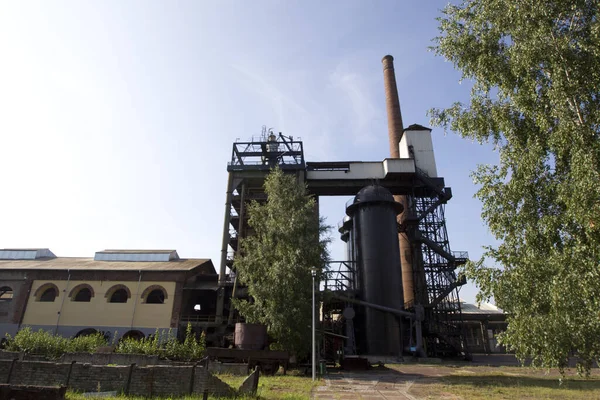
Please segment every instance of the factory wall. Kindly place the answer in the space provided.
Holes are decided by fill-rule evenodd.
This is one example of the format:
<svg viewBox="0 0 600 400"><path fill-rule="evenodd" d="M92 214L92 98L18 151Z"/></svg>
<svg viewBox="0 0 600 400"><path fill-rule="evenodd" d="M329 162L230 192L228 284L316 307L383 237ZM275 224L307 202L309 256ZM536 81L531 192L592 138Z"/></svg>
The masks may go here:
<svg viewBox="0 0 600 400"><path fill-rule="evenodd" d="M145 281L139 282L91 281L67 281L35 280L32 285L31 292L23 319L23 325L44 329L58 327L57 332L67 336L71 336L86 328L92 328L112 332L117 330L122 334L123 330L136 329L144 333L153 332L157 328L171 328L176 282ZM160 304L150 304L146 302L148 295L155 289L164 291L164 301ZM111 294L117 289L125 289L130 296L122 303L110 303ZM59 295L52 301L42 301L41 296L47 288L56 288ZM87 301L74 301L80 289L89 289L92 293L92 297Z"/></svg>

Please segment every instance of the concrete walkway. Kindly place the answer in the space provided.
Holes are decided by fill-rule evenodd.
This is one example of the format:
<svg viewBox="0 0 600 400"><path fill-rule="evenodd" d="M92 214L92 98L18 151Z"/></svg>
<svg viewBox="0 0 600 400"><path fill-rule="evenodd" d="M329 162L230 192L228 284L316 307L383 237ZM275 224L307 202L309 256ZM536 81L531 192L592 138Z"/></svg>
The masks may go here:
<svg viewBox="0 0 600 400"><path fill-rule="evenodd" d="M312 398L316 400L415 400L417 399L407 393L415 381L423 377L423 375L413 374L406 374L395 371L373 371L364 372L340 372L328 374L325 379L325 385L313 388Z"/></svg>

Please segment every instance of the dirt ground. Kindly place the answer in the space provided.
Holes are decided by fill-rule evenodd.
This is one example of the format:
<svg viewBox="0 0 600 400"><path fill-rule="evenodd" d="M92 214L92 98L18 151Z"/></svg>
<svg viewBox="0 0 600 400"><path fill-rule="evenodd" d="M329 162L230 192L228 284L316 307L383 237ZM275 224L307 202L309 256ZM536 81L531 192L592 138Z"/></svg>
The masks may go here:
<svg viewBox="0 0 600 400"><path fill-rule="evenodd" d="M318 400L389 400L452 399L550 399L600 399L600 372L595 368L590 379L584 379L577 376L574 370L569 371L562 380L559 371L536 370L526 367L519 367L507 357L490 361L498 361L497 366L486 365L489 360L472 363L461 362L438 364L393 364L375 368L368 371L358 371L348 372L331 370L324 380L323 385L313 388L312 397Z"/></svg>

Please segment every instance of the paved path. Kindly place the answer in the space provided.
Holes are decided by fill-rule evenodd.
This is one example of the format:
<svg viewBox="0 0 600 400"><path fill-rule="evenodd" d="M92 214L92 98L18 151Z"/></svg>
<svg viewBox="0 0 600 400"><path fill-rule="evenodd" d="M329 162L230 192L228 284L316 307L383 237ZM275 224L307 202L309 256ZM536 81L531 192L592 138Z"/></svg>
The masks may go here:
<svg viewBox="0 0 600 400"><path fill-rule="evenodd" d="M332 373L327 375L325 381L325 385L313 388L312 398L316 400L357 400L361 399L368 400L415 400L417 399L407 393L416 380L420 379L423 375L413 374L408 374L392 371L369 371L367 372L346 372Z"/></svg>

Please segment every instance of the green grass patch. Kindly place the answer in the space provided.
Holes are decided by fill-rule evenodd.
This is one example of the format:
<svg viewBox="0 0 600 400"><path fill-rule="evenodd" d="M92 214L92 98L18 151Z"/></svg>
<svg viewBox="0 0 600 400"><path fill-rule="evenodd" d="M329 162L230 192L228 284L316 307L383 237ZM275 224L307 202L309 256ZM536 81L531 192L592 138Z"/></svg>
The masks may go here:
<svg viewBox="0 0 600 400"><path fill-rule="evenodd" d="M425 377L416 381L409 393L418 398L427 399L461 399L465 400L530 399L600 399L600 376L594 375L587 379L572 375L560 380L560 376L556 372L550 373L525 367L521 368L483 368L478 372L478 368L470 367L468 368L456 368L443 377Z"/></svg>

